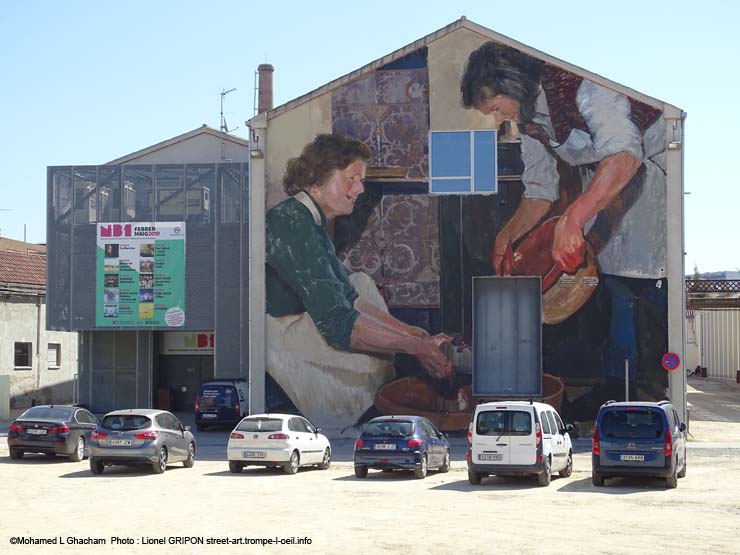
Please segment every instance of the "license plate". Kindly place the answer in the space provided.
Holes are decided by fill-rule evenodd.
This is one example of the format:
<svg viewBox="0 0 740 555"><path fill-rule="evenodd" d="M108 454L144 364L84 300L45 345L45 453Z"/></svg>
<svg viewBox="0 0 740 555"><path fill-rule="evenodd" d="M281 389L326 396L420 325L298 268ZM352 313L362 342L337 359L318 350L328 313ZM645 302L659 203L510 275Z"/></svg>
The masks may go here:
<svg viewBox="0 0 740 555"><path fill-rule="evenodd" d="M26 432L31 435L46 435L47 431L48 430L42 429L27 429Z"/></svg>
<svg viewBox="0 0 740 555"><path fill-rule="evenodd" d="M217 414L209 414L205 413L207 414L201 414L201 418L204 419L213 419L217 418Z"/></svg>
<svg viewBox="0 0 740 555"><path fill-rule="evenodd" d="M112 446L128 446L132 445L132 440L128 439L111 439L109 443Z"/></svg>
<svg viewBox="0 0 740 555"><path fill-rule="evenodd" d="M244 458L265 458L266 454L266 452L265 452L244 451L243 454Z"/></svg>
<svg viewBox="0 0 740 555"><path fill-rule="evenodd" d="M378 450L394 450L396 449L396 445L394 444L375 444L375 449Z"/></svg>
<svg viewBox="0 0 740 555"><path fill-rule="evenodd" d="M478 460L491 461L502 461L503 457L503 455L498 453L482 453L478 455Z"/></svg>
<svg viewBox="0 0 740 555"><path fill-rule="evenodd" d="M632 461L643 462L644 460L644 455L621 455L620 458L621 461Z"/></svg>

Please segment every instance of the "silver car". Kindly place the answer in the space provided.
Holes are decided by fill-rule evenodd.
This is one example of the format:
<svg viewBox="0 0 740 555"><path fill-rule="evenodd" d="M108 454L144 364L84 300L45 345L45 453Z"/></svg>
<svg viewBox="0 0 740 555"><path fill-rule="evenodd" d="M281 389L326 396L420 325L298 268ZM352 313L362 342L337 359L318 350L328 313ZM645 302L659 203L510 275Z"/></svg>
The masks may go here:
<svg viewBox="0 0 740 555"><path fill-rule="evenodd" d="M194 464L196 452L196 441L189 427L184 426L171 412L153 409L130 409L110 412L104 416L96 430L91 434L89 463L92 474L101 474L107 465L127 465L150 464L155 473L163 473L168 463L181 462L187 468L191 468Z"/></svg>

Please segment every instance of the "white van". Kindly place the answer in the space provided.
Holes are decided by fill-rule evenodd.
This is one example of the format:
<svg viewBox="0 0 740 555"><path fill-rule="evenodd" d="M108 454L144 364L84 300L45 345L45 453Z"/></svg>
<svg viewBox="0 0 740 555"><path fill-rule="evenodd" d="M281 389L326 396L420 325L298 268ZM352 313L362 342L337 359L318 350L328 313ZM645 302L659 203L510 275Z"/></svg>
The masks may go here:
<svg viewBox="0 0 740 555"><path fill-rule="evenodd" d="M536 475L541 486L549 485L552 472L558 472L562 478L572 474L572 443L568 432L573 430L572 425L565 425L555 409L547 404L535 402L512 401L482 403L476 407L468 432L469 451L467 458L469 483L476 485L481 483L482 478L489 476Z"/></svg>

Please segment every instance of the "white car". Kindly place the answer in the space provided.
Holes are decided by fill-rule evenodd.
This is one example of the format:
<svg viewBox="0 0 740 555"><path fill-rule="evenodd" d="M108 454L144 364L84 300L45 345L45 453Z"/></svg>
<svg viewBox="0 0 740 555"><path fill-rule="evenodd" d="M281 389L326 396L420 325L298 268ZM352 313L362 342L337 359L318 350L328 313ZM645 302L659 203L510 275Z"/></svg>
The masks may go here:
<svg viewBox="0 0 740 555"><path fill-rule="evenodd" d="M477 406L469 429L468 476L471 484L480 484L482 478L492 475L504 476L519 475L536 475L541 486L549 486L552 473L557 472L563 477L570 477L573 468L572 443L568 432L573 430L572 424L564 425L556 410L548 404L517 401L501 401L481 404Z"/></svg>
<svg viewBox="0 0 740 555"><path fill-rule="evenodd" d="M230 435L227 450L230 472L240 473L244 467L251 465L258 466L281 466L287 474L295 474L300 466L317 465L321 470L329 469L331 461L331 447L327 438L306 419L300 416L281 414L261 414L247 416L239 422Z"/></svg>

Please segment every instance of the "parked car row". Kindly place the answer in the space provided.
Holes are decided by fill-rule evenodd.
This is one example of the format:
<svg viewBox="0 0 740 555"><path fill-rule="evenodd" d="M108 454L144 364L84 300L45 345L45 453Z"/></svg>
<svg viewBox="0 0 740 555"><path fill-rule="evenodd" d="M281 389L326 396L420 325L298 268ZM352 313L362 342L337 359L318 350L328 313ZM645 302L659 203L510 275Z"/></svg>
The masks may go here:
<svg viewBox="0 0 740 555"><path fill-rule="evenodd" d="M90 411L81 407L45 405L30 408L10 424L8 434L9 451L11 459L22 459L25 453L41 453L49 456L64 455L77 462L88 456L91 473L101 474L108 465L149 465L155 473L163 473L169 463L182 462L187 469L194 465L196 453L196 441L189 428L185 426L170 412L153 409L134 409L114 411L106 414L100 422Z"/></svg>
<svg viewBox="0 0 740 555"><path fill-rule="evenodd" d="M11 458L19 459L29 452L66 456L77 462L88 456L91 471L98 475L109 465L148 465L156 473L163 473L169 463L182 462L187 469L194 465L197 450L195 436L171 412L153 409L129 409L110 412L100 421L85 408L70 406L38 406L30 409L9 425L8 442ZM487 476L532 475L543 486L548 486L554 473L567 478L573 471L572 425L566 424L552 406L539 402L497 401L477 405L469 427L467 465L469 483L477 485ZM685 427L670 402L609 402L601 407L596 417L592 443L592 481L595 486L603 486L606 479L619 476L648 476L665 478L667 488L674 488L687 471ZM230 472L239 474L247 466L282 468L287 474L294 474L303 466L330 467L332 454L330 442L309 420L299 415L269 413L242 417L230 433L226 452ZM422 480L431 469L447 473L450 468L450 446L448 440L429 419L419 416L380 416L367 422L354 445L354 475L360 479L366 478L370 469L385 471L409 470ZM238 388L234 387L229 399L239 400ZM219 399L223 390L211 397Z"/></svg>

